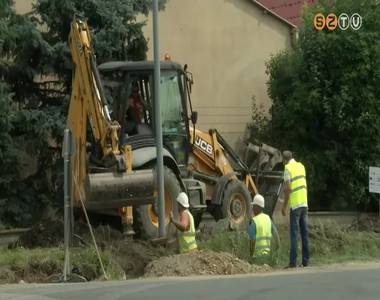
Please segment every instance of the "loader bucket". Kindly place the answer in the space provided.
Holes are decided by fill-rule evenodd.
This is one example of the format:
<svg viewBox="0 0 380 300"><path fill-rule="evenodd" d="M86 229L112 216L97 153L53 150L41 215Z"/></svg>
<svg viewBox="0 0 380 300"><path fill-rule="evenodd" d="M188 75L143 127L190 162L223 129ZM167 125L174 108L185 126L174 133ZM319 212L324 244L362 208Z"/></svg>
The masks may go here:
<svg viewBox="0 0 380 300"><path fill-rule="evenodd" d="M259 175L257 187L260 194L264 196L265 200L265 205L264 212L269 215L272 216L274 212L276 205L277 201L282 198L282 194L283 172L271 171L273 172L263 172Z"/></svg>
<svg viewBox="0 0 380 300"><path fill-rule="evenodd" d="M284 168L282 164L282 152L278 149L263 143L257 144L248 143L244 150L244 160L249 169L249 172L254 179L258 192L264 196L265 200L265 207L264 212L272 217L278 199L282 197L283 170Z"/></svg>
<svg viewBox="0 0 380 300"><path fill-rule="evenodd" d="M128 173L100 173L88 174L86 182L86 208L96 210L118 208L127 206L131 206L149 204L153 203L155 198L154 194L155 188L153 170L139 170Z"/></svg>

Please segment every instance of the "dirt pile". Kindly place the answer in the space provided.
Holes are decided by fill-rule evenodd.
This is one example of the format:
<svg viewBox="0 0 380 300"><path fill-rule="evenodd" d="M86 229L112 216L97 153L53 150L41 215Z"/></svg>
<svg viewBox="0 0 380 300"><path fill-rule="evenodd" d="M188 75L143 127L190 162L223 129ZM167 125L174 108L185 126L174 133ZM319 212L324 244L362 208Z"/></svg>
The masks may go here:
<svg viewBox="0 0 380 300"><path fill-rule="evenodd" d="M35 225L28 231L20 235L18 240L15 245L11 246L17 246L27 248L35 248L39 247L43 248L48 247L54 247L59 246L63 244L63 236L64 232L63 227L63 222L58 220L46 220L42 222Z"/></svg>
<svg viewBox="0 0 380 300"><path fill-rule="evenodd" d="M37 282L41 283L62 282L63 278L62 272L63 262L59 260L47 257L44 259L35 257L35 259L31 258L27 261L9 266L9 265L0 267L0 284L5 284L18 283L21 281L29 283ZM78 281L78 277L81 277L85 281L96 280L102 276L99 266L90 264L84 262L74 267L70 276L71 282Z"/></svg>
<svg viewBox="0 0 380 300"><path fill-rule="evenodd" d="M22 247L30 249L37 248L46 248L63 246L64 242L64 228L63 221L59 219L55 220L45 220L35 225L28 231L20 235L19 239L15 244L10 246L11 248L16 247ZM124 239L122 233L108 226L97 226L99 227L93 228L94 234L100 248L105 249L110 241L120 240ZM73 241L73 246L92 245L92 241L89 230L88 225L82 222L75 222Z"/></svg>
<svg viewBox="0 0 380 300"><path fill-rule="evenodd" d="M335 225L333 223L329 224L309 225L309 234L310 238L317 240L319 239L335 241L344 241L348 232L347 227L339 226Z"/></svg>
<svg viewBox="0 0 380 300"><path fill-rule="evenodd" d="M144 275L144 271L147 265L151 262L163 256L168 255L168 249L161 247L153 245L149 242L145 241L138 241L125 240L116 242L110 245L110 249L119 265L121 266L124 271L127 278L133 278L140 277Z"/></svg>
<svg viewBox="0 0 380 300"><path fill-rule="evenodd" d="M126 278L135 278L143 276L145 267L152 261L166 255L173 254L173 250L145 241L126 239L121 232L111 228L110 226L99 226L93 229L95 238L99 247L107 258L112 259L113 263L117 264L117 268L124 273ZM49 248L53 248L57 247L63 249L64 238L63 225L62 220L45 220L35 225L28 231L22 234L19 238L17 242L8 247L12 249L19 247L30 249ZM48 259L42 261L38 260L25 262L19 266L0 269L0 282L16 282L22 279L28 282L43 282L48 281L51 276L57 277L56 275L62 272L62 267L63 261L58 260L53 262ZM72 254L80 252L82 253L88 249L89 254L84 254L83 261L79 261L73 262L73 271L89 280L94 280L98 278L101 270L97 260L92 258L93 254L93 242L87 224L80 222L76 222L74 230ZM41 251L50 251L46 249Z"/></svg>
<svg viewBox="0 0 380 300"><path fill-rule="evenodd" d="M262 266L252 265L228 253L207 251L197 251L192 253L167 256L169 257L163 257L148 264L145 270L145 277L177 276L204 275L224 275L241 274L261 272L269 271L270 267L266 265Z"/></svg>
<svg viewBox="0 0 380 300"><path fill-rule="evenodd" d="M15 272L13 271L8 267L6 267L2 266L1 268L0 266L0 284L15 283L17 282L17 278Z"/></svg>
<svg viewBox="0 0 380 300"><path fill-rule="evenodd" d="M61 266L58 261L52 260L47 258L43 260L30 260L24 264L17 264L10 266L4 266L0 268L0 284L11 283L17 283L21 280L28 282L48 282L48 277L52 274L59 274L62 270Z"/></svg>
<svg viewBox="0 0 380 300"><path fill-rule="evenodd" d="M118 231L106 226L100 226L93 229L99 248L103 251L104 263L111 273L113 269L128 279L142 277L173 276L241 274L265 271L271 269L267 266L255 266L226 252L200 251L188 254L174 255L174 249L169 245L163 246L146 241L127 239ZM0 281L6 277L8 282L17 282L22 279L28 282L42 282L51 281L51 277L62 273L63 257L59 256L55 259L42 257L40 260L30 259L18 267L11 267L0 270ZM76 222L74 232L75 233L73 242L74 246L72 263L76 273L89 280L96 280L101 274L99 265L93 250L92 240L86 223ZM63 245L63 224L61 220L46 220L34 226L30 230L21 236L15 246L31 249L36 248L48 248L59 247L60 249L42 250L40 251L57 251L61 254L60 250ZM205 229L205 237L209 236L209 232Z"/></svg>
<svg viewBox="0 0 380 300"><path fill-rule="evenodd" d="M350 226L349 229L351 230L373 232L379 233L380 231L380 225L378 217L362 216L364 217L360 217L353 222Z"/></svg>
<svg viewBox="0 0 380 300"><path fill-rule="evenodd" d="M346 227L339 226L332 224L320 224L318 225L309 225L310 249L311 257L318 256L330 256L338 251L342 251L342 250L347 242L347 238L349 234Z"/></svg>

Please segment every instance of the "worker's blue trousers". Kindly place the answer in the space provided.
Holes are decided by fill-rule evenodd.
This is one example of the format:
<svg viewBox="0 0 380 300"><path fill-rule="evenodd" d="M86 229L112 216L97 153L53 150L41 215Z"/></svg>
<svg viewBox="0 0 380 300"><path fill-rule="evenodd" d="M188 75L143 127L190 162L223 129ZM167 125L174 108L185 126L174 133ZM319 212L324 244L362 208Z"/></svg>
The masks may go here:
<svg viewBox="0 0 380 300"><path fill-rule="evenodd" d="M300 228L300 231L302 243L302 265L307 266L309 262L309 251L308 228L308 208L304 207L301 207L290 211L290 259L289 266L296 266L297 262L297 246L298 228Z"/></svg>

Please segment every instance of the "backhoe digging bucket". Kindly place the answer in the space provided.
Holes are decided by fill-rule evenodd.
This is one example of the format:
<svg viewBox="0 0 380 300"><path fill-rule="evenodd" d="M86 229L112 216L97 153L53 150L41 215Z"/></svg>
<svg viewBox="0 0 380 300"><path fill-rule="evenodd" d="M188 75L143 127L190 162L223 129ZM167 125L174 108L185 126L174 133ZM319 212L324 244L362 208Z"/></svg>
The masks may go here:
<svg viewBox="0 0 380 300"><path fill-rule="evenodd" d="M86 193L87 197L86 202L86 208L95 210L118 208L127 206L131 206L149 204L153 203L155 198L155 188L153 170L139 170L129 173L99 173L89 174L87 178L86 189Z"/></svg>
<svg viewBox="0 0 380 300"><path fill-rule="evenodd" d="M282 193L283 171L284 167L282 163L282 152L278 149L263 143L254 144L247 142L243 142L240 146L240 154L244 157L243 160L247 167L249 172L254 180L259 193L263 195L266 201L264 210L266 214L272 215L275 209L278 199L282 197Z"/></svg>

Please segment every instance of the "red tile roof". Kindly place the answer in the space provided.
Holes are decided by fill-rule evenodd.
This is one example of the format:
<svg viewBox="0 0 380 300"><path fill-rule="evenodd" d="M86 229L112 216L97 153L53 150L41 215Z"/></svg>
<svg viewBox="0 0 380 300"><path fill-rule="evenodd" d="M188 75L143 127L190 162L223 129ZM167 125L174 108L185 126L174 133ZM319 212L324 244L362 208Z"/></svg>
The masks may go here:
<svg viewBox="0 0 380 300"><path fill-rule="evenodd" d="M301 9L305 3L309 4L313 4L317 2L317 0L255 0L255 2L275 15L280 18L288 22L292 25L298 27L301 22L300 17Z"/></svg>

